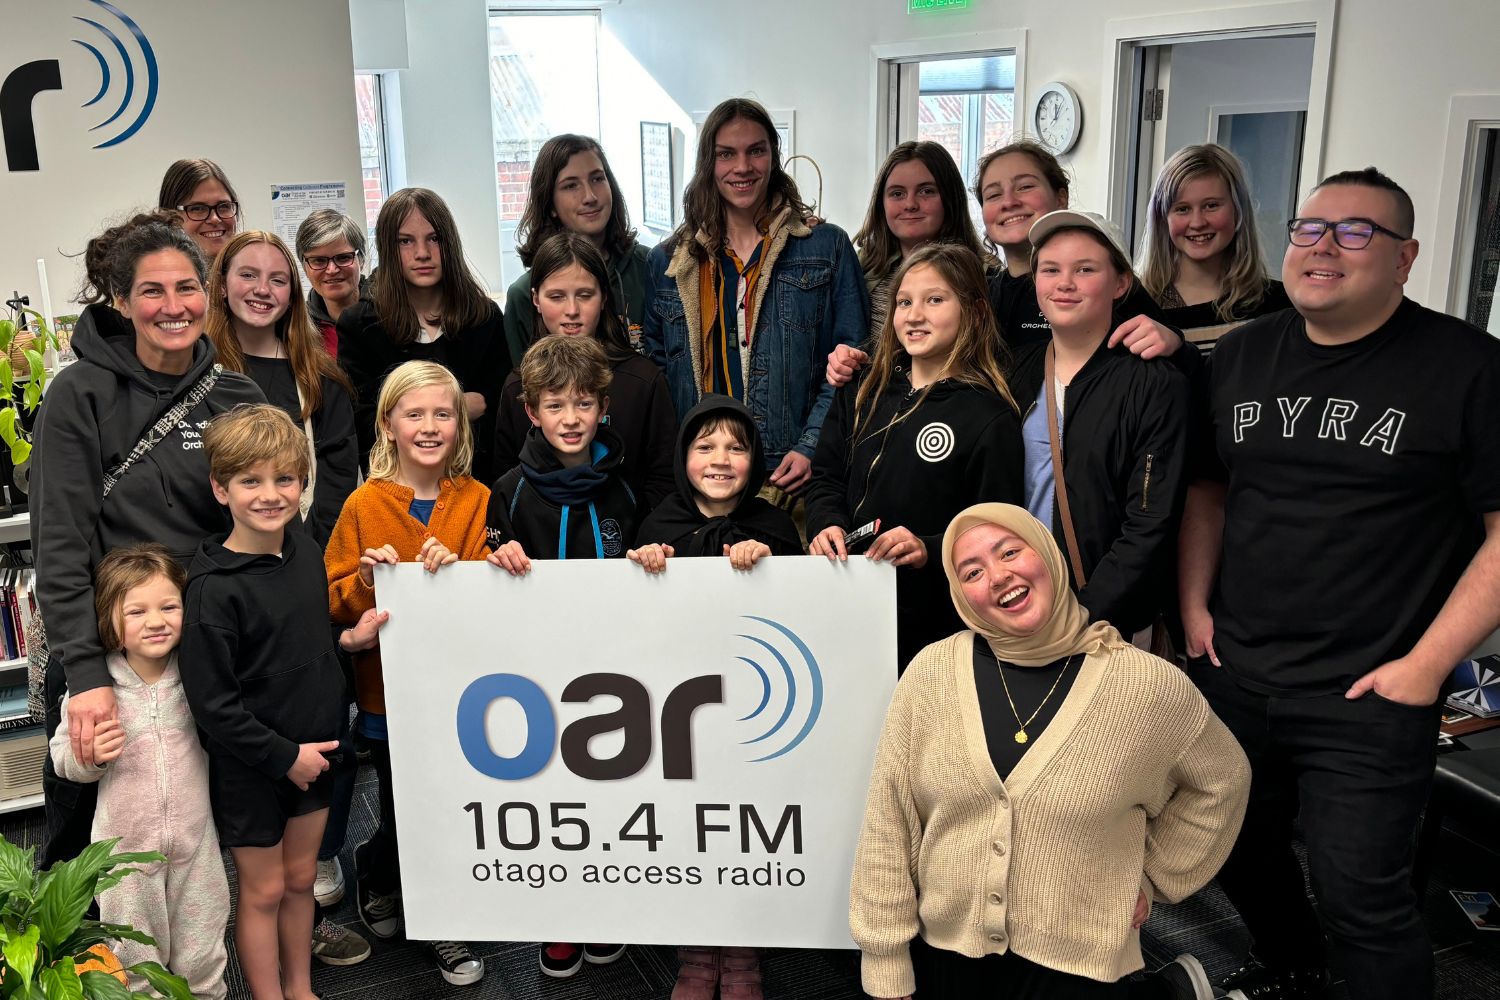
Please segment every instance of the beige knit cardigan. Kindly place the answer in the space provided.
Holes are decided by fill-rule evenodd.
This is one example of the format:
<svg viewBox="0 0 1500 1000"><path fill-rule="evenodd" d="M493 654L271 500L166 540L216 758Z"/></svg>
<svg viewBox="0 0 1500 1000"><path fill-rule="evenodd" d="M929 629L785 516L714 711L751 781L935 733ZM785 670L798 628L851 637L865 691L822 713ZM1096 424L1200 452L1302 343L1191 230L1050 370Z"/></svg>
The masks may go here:
<svg viewBox="0 0 1500 1000"><path fill-rule="evenodd" d="M1210 880L1229 853L1243 818L1250 780L1249 764L1238 744L1178 667L1129 646L1088 654L1055 717L1002 784L992 764L984 733L973 673L973 632L962 632L924 649L899 681L880 740L851 884L851 933L863 952L863 987L872 997L900 997L915 991L908 944L918 933L932 946L974 957L1013 951L1049 968L1110 983L1142 967L1138 932L1130 927L1137 894L1176 903Z"/></svg>

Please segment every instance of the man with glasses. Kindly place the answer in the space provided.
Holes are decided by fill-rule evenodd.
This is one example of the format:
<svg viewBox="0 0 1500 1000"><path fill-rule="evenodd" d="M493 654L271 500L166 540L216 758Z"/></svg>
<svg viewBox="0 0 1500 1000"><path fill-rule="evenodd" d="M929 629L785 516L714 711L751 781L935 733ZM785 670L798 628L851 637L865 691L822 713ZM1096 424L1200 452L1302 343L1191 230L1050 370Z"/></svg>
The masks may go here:
<svg viewBox="0 0 1500 1000"><path fill-rule="evenodd" d="M1251 801L1238 843L1218 879L1254 937L1251 958L1221 986L1235 1000L1323 996L1330 964L1358 1000L1422 1000L1433 996L1433 959L1411 882L1414 833L1431 784L1442 695L1450 670L1500 624L1500 436L1492 432L1500 405L1500 343L1462 321L1431 311L1404 297L1403 288L1418 251L1411 201L1404 190L1374 168L1331 175L1314 190L1290 225L1281 279L1295 308L1257 319L1226 335L1209 361L1209 404L1182 530L1180 592L1191 676L1242 744L1254 768ZM1313 910L1293 846L1293 819L1300 824L1319 910Z"/></svg>

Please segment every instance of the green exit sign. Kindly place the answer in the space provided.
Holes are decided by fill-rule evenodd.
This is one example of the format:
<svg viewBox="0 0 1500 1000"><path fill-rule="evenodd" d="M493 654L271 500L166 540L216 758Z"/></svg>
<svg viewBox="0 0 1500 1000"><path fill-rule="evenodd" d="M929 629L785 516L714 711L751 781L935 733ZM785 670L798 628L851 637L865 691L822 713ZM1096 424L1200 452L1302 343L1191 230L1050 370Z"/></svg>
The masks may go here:
<svg viewBox="0 0 1500 1000"><path fill-rule="evenodd" d="M926 13L944 10L963 9L969 8L971 0L908 0L908 13Z"/></svg>

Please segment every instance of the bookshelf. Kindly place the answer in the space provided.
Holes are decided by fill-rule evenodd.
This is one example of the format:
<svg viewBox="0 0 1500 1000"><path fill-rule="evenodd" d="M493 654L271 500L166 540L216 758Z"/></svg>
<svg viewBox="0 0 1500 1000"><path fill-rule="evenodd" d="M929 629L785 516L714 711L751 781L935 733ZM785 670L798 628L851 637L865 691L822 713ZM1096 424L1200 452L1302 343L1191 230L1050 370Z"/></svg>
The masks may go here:
<svg viewBox="0 0 1500 1000"><path fill-rule="evenodd" d="M30 521L29 512L23 512L6 517L0 518L0 545L29 542L30 534Z"/></svg>
<svg viewBox="0 0 1500 1000"><path fill-rule="evenodd" d="M46 741L43 727L39 724L18 730L14 736L0 741L0 815L41 807L44 797L40 791L40 766L46 753ZM29 511L0 518L0 546L27 546L30 540L30 520ZM28 666L25 657L0 661L0 687L25 687L28 680Z"/></svg>

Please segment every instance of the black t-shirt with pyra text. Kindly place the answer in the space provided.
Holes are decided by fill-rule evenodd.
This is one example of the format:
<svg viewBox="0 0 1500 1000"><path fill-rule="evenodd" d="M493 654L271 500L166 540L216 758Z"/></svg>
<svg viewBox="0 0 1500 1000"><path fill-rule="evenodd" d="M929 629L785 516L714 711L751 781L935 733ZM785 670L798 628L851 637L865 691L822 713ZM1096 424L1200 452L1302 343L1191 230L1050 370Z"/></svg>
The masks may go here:
<svg viewBox="0 0 1500 1000"><path fill-rule="evenodd" d="M1209 432L1198 441L1198 475L1227 481L1222 560L1212 607L1215 647L1224 665L1243 685L1268 693L1311 695L1339 692L1372 668L1409 652L1438 612L1482 540L1482 514L1500 508L1500 342L1468 324L1404 299L1384 326L1354 343L1329 347L1308 340L1303 319L1294 309L1256 319L1224 336L1209 360Z"/></svg>

